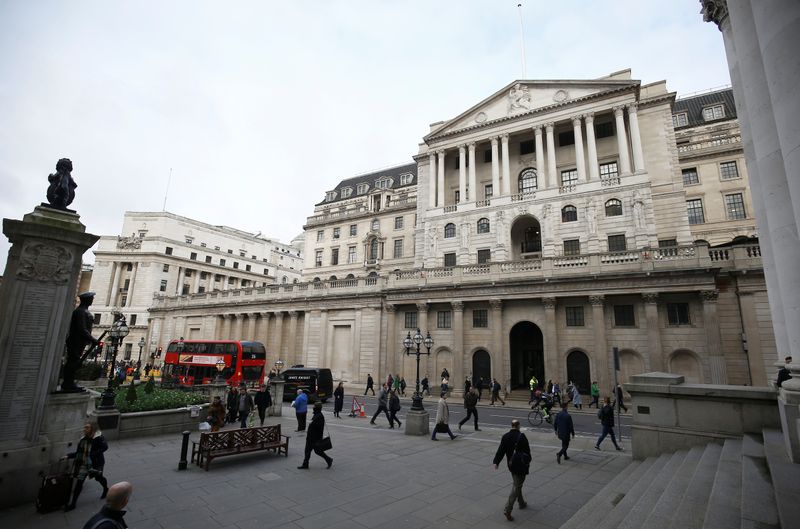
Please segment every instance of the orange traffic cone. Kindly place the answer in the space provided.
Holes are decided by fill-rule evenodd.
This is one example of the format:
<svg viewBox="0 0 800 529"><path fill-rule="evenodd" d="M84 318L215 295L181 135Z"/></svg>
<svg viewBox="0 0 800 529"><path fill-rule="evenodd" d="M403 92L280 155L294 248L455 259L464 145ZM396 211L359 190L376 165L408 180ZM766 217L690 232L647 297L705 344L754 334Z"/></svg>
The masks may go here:
<svg viewBox="0 0 800 529"><path fill-rule="evenodd" d="M366 417L365 406L363 403L360 409L360 413L359 417L361 418L365 418Z"/></svg>

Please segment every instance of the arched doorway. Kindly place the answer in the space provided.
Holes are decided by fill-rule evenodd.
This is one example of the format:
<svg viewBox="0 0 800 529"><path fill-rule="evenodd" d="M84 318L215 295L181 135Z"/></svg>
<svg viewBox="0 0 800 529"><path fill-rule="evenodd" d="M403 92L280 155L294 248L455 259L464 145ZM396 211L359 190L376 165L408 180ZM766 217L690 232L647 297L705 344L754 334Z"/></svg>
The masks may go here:
<svg viewBox="0 0 800 529"><path fill-rule="evenodd" d="M683 375L686 383L703 383L699 362L693 353L687 350L676 350L673 354L670 360L670 372L673 373Z"/></svg>
<svg viewBox="0 0 800 529"><path fill-rule="evenodd" d="M591 387L590 365L589 360L586 354L579 350L574 350L567 355L567 375L568 381L572 381L576 386L582 395L589 395Z"/></svg>
<svg viewBox="0 0 800 529"><path fill-rule="evenodd" d="M488 352L484 350L479 350L474 353L472 360L472 366L473 384L477 384L479 379L483 377L484 388L491 380L491 358Z"/></svg>
<svg viewBox="0 0 800 529"><path fill-rule="evenodd" d="M458 383L454 378L454 370L453 353L447 349L442 349L435 354L435 372L430 375L434 378L430 379L430 386L437 388L441 382L440 376L444 368L446 368L450 375L450 387L455 387Z"/></svg>
<svg viewBox="0 0 800 529"><path fill-rule="evenodd" d="M511 228L511 238L512 260L518 260L541 257L542 247L542 237L540 223L536 218L530 215L524 215L516 218Z"/></svg>
<svg viewBox="0 0 800 529"><path fill-rule="evenodd" d="M539 327L531 322L523 321L513 326L510 332L510 358L511 376L510 385L511 389L523 388L527 390L531 374L535 375L540 381L545 379L543 348L543 335Z"/></svg>
<svg viewBox="0 0 800 529"><path fill-rule="evenodd" d="M621 350L619 354L620 370L618 378L618 382L623 385L628 382L630 377L634 375L645 373L643 358L635 351L631 350ZM601 388L601 394L608 390L605 388Z"/></svg>

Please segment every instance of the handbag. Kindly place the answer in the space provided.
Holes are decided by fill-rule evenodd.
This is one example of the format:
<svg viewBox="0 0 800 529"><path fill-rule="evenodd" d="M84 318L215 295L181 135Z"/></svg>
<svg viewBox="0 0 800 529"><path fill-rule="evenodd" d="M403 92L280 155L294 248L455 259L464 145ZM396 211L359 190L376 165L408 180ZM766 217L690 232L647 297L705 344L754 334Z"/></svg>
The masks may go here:
<svg viewBox="0 0 800 529"><path fill-rule="evenodd" d="M447 433L449 428L447 424L445 423L437 423L435 426L435 431L438 433Z"/></svg>
<svg viewBox="0 0 800 529"><path fill-rule="evenodd" d="M517 451L518 444L520 439L523 434L520 432L517 439L511 459L509 463L509 468L512 472L528 474L529 468L532 458L532 456L528 453Z"/></svg>
<svg viewBox="0 0 800 529"><path fill-rule="evenodd" d="M332 449L332 442L328 431L328 435L323 438L315 443L315 448L324 452L328 450ZM326 430L327 432L327 425Z"/></svg>

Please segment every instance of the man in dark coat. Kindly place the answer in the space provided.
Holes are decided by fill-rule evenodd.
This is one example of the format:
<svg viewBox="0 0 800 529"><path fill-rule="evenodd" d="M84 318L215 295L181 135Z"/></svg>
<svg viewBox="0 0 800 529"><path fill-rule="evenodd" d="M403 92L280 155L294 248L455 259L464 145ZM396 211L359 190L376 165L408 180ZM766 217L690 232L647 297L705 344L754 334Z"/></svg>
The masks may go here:
<svg viewBox="0 0 800 529"><path fill-rule="evenodd" d="M255 394L254 402L257 409L260 421L260 425L263 426L266 415L266 409L272 405L272 401L268 386L262 384L259 391Z"/></svg>
<svg viewBox="0 0 800 529"><path fill-rule="evenodd" d="M397 412L399 412L401 408L399 397L396 390L392 390L389 397L390 425L390 429L394 429L394 422L397 422L398 428L403 426L401 422L396 416Z"/></svg>
<svg viewBox="0 0 800 529"><path fill-rule="evenodd" d="M520 509L525 509L527 505L522 495L522 489L526 476L529 472L529 464L531 459L530 448L527 438L520 430L520 423L516 419L511 422L511 430L504 435L493 460L494 467L496 470L505 455L508 467L512 475L513 483L512 490L505 506L504 513L507 520L513 521L512 511L515 500L517 501ZM515 451L527 455L527 464L522 461L519 461L520 457L514 458Z"/></svg>
<svg viewBox="0 0 800 529"><path fill-rule="evenodd" d="M106 504L101 510L88 520L82 529L126 529L127 525L124 520L125 511L123 510L129 501L132 491L132 485L127 482L121 482L113 485L108 491L106 499Z"/></svg>
<svg viewBox="0 0 800 529"><path fill-rule="evenodd" d="M82 390L75 382L75 373L81 366L83 359L83 352L87 345L96 345L98 341L91 334L94 317L88 310L93 302L95 296L95 292L84 292L78 296L80 301L79 306L74 309L71 317L70 326L66 340L67 357L65 363L61 388L62 392L74 392Z"/></svg>
<svg viewBox="0 0 800 529"><path fill-rule="evenodd" d="M560 465L562 456L566 460L570 459L567 454L567 451L571 438L574 439L575 435L572 417L568 414L569 401L565 401L562 405L561 411L557 414L554 423L554 429L558 438L561 440L562 446L561 450L557 454L557 461Z"/></svg>
<svg viewBox="0 0 800 529"><path fill-rule="evenodd" d="M77 500L81 492L86 479L95 479L103 488L101 499L106 498L108 491L107 481L103 474L104 462L104 452L108 449L108 445L104 437L96 429L95 424L86 422L83 429L84 436L79 441L75 451L66 455L65 459L74 459L72 474L76 481L73 489L71 502L64 508L65 512L75 509Z"/></svg>
<svg viewBox="0 0 800 529"><path fill-rule="evenodd" d="M234 423L238 416L239 393L234 386L231 386L227 396L226 405L228 413L227 420L228 423Z"/></svg>
<svg viewBox="0 0 800 529"><path fill-rule="evenodd" d="M304 459L301 465L297 469L308 469L310 457L312 451L324 459L327 464L327 468L331 467L334 460L316 445L323 439L324 432L325 420L322 411L322 402L316 402L313 407L313 415L307 430Z"/></svg>
<svg viewBox="0 0 800 529"><path fill-rule="evenodd" d="M600 418L602 426L602 432L595 446L595 450L600 450L600 444L609 433L616 450L621 451L622 449L617 443L613 427L614 427L614 408L611 404L609 397L605 397L603 408L598 411L598 418Z"/></svg>
<svg viewBox="0 0 800 529"><path fill-rule="evenodd" d="M393 422L389 415L388 404L388 389L385 383L379 392L378 397L378 408L371 420L369 424L376 425L375 420L380 413L383 412L387 418L391 426L393 426Z"/></svg>
<svg viewBox="0 0 800 529"><path fill-rule="evenodd" d="M373 396L375 395L374 388L374 380L371 374L368 374L367 382L366 387L364 394L365 395L367 395L367 392L371 391Z"/></svg>
<svg viewBox="0 0 800 529"><path fill-rule="evenodd" d="M478 418L477 407L478 397L477 392L473 386L464 396L464 407L468 414L457 424L460 431L462 426L462 425L468 422L471 416L474 417L474 431L481 431L478 425Z"/></svg>
<svg viewBox="0 0 800 529"><path fill-rule="evenodd" d="M615 390L616 402L618 409L622 409L627 413L628 410L624 403L622 386L619 384L617 384Z"/></svg>

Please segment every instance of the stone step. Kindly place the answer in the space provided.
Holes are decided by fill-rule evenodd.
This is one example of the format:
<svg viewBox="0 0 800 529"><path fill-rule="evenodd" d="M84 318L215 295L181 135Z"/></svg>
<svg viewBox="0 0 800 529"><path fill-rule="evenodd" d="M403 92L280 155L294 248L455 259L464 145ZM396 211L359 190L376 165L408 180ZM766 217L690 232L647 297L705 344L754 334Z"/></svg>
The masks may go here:
<svg viewBox="0 0 800 529"><path fill-rule="evenodd" d="M707 445L682 498L674 517L670 525L670 529L701 529L703 525L703 520L707 503L711 490L722 450L722 446L714 443Z"/></svg>
<svg viewBox="0 0 800 529"><path fill-rule="evenodd" d="M780 526L772 481L764 449L762 435L749 433L744 435L742 440L741 513L741 529L779 529Z"/></svg>
<svg viewBox="0 0 800 529"><path fill-rule="evenodd" d="M741 516L742 441L737 439L729 439L724 442L704 519L703 529L728 529L741 526Z"/></svg>
<svg viewBox="0 0 800 529"><path fill-rule="evenodd" d="M763 434L763 446L772 481L778 515L781 527L788 528L798 525L800 518L800 465L792 463L789 459L782 431L778 430L764 429Z"/></svg>
<svg viewBox="0 0 800 529"><path fill-rule="evenodd" d="M650 483L646 490L617 527L620 529L638 529L645 527L643 524L653 510L655 506L661 502L663 493L674 478L686 459L687 451L680 451L673 454L667 461L659 473Z"/></svg>
<svg viewBox="0 0 800 529"><path fill-rule="evenodd" d="M696 468L704 452L705 446L697 446L691 448L687 454L681 466L677 471L662 495L661 500L656 504L644 523L640 526L649 529L668 529L675 515Z"/></svg>
<svg viewBox="0 0 800 529"><path fill-rule="evenodd" d="M646 470L650 468L655 458L651 458L643 461L633 461L616 476L568 520L559 529L581 529L588 526L593 525L601 519L605 513L609 512Z"/></svg>
<svg viewBox="0 0 800 529"><path fill-rule="evenodd" d="M645 471L624 496L604 518L601 522L594 525L594 529L616 529L648 489L651 484L660 476L663 468L672 457L672 454L661 454L646 473Z"/></svg>

